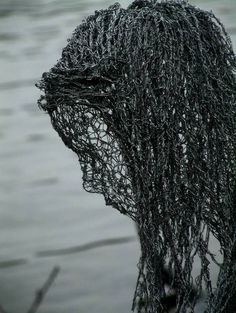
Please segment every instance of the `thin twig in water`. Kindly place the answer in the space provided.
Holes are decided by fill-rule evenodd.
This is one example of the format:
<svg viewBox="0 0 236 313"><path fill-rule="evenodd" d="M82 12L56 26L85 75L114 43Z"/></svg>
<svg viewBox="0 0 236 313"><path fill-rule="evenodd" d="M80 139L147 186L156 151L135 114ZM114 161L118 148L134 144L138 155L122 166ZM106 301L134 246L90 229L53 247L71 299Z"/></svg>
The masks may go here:
<svg viewBox="0 0 236 313"><path fill-rule="evenodd" d="M52 270L43 286L39 289L36 292L36 294L32 304L31 305L31 306L27 313L33 313L37 312L37 311L45 296L47 292L51 286L54 281L60 270L60 267L56 266L52 269Z"/></svg>
<svg viewBox="0 0 236 313"><path fill-rule="evenodd" d="M0 304L0 313L7 313L7 312Z"/></svg>

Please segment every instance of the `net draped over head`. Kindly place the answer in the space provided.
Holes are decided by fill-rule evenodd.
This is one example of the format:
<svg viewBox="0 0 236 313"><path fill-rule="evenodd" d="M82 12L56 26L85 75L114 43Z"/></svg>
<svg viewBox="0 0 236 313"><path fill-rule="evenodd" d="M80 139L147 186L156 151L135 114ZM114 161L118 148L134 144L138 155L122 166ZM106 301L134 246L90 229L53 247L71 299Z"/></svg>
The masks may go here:
<svg viewBox="0 0 236 313"><path fill-rule="evenodd" d="M176 311L180 313L193 312L198 297L205 288L207 296L206 313L231 312L232 301L236 291L236 247L234 183L235 179L235 144L236 139L235 118L235 58L230 41L221 23L213 14L194 7L185 1L134 1L126 10L117 3L105 10L96 11L79 25L63 50L61 58L51 70L44 74L38 86L45 93L39 100L39 106L49 113L53 126L67 146L77 154L83 173L83 185L86 191L103 194L106 203L133 219L138 225L141 250L138 279L134 297L133 308L136 312L155 313L167 312L162 300L166 294L162 272L164 266L172 273L170 285L175 287L177 296ZM223 261L219 266L219 274L216 289L212 285L212 274L208 264L216 262L208 241L213 236L219 241ZM193 280L193 263L198 258L201 265L197 277ZM197 291L194 297L190 291L194 285Z"/></svg>

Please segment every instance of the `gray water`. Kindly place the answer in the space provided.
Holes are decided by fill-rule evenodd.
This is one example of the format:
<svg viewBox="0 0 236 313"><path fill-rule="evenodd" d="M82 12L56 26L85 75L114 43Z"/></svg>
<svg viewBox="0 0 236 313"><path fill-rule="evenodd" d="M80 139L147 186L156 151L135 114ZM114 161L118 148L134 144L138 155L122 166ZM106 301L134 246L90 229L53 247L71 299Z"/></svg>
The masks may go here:
<svg viewBox="0 0 236 313"><path fill-rule="evenodd" d="M86 193L81 187L81 172L76 156L65 147L51 126L48 116L38 110L36 102L40 94L34 85L44 71L46 71L55 63L73 30L82 20L86 16L101 8L105 8L115 1L83 0L0 0L0 162L0 303L7 313L24 313L29 307L36 291L44 282L54 265L59 265L61 270L57 278L44 300L39 312L46 313L129 313L136 280L139 249L134 227L131 221L110 207L106 207L101 196ZM225 24L234 43L236 43L236 1L213 1L195 1L200 7L213 10ZM120 241L110 240L107 245L86 245L92 242L121 237ZM126 7L128 2L121 1L122 6Z"/></svg>

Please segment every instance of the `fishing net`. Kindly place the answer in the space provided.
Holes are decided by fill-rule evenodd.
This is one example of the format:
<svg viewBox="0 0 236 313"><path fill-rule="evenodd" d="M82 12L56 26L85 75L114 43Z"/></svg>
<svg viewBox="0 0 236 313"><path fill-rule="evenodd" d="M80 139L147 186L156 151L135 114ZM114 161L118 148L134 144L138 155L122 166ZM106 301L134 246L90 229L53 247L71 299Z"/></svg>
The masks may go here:
<svg viewBox="0 0 236 313"><path fill-rule="evenodd" d="M236 281L235 180L236 115L235 102L236 95L235 74L236 63L231 43L222 24L211 12L206 12L183 1L144 1L135 1L125 9L117 3L88 17L75 30L56 65L48 72L43 74L38 86L45 93L39 100L39 106L49 114L53 126L65 144L77 154L83 174L83 186L86 191L103 194L106 203L133 219L138 227L142 255L138 264L139 272L132 308L135 312L156 313L168 312L164 300L173 287L176 293L176 313L193 312L197 301L204 289L206 296L206 313L235 312ZM211 249L211 238L217 239L222 260L218 263ZM213 286L210 266L214 262L219 269L217 285ZM197 275L193 275L195 260L200 264ZM169 288L166 288L166 275L168 271Z"/></svg>

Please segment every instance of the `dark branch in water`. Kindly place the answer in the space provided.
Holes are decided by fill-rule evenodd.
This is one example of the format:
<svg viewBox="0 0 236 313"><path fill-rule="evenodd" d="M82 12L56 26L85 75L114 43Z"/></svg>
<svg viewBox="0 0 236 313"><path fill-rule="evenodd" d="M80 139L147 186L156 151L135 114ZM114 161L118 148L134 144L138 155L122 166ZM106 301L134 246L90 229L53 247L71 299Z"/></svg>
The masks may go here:
<svg viewBox="0 0 236 313"><path fill-rule="evenodd" d="M36 291L36 294L34 299L27 313L36 313L38 310L46 295L48 291L58 274L60 270L60 268L59 266L55 266L50 273L46 281L42 287ZM0 304L0 313L10 313L8 312L7 312Z"/></svg>
<svg viewBox="0 0 236 313"><path fill-rule="evenodd" d="M43 286L39 289L36 292L36 294L32 304L30 308L27 312L28 313L33 313L37 312L37 311L45 296L58 274L60 270L60 267L56 266L52 269L52 270Z"/></svg>
<svg viewBox="0 0 236 313"><path fill-rule="evenodd" d="M4 308L0 305L0 313L8 313Z"/></svg>

